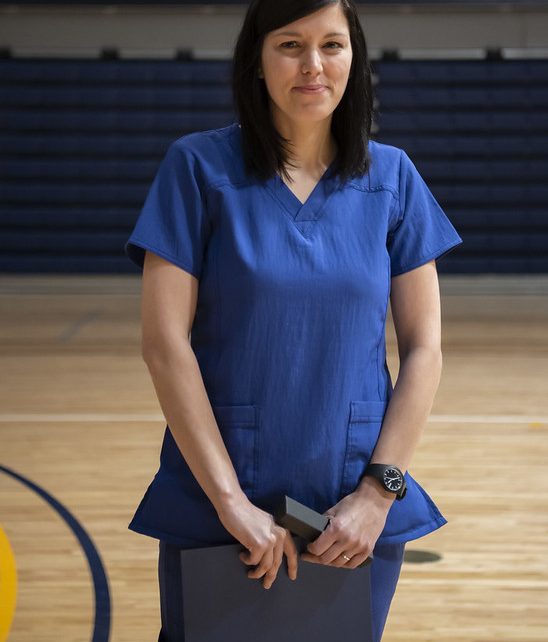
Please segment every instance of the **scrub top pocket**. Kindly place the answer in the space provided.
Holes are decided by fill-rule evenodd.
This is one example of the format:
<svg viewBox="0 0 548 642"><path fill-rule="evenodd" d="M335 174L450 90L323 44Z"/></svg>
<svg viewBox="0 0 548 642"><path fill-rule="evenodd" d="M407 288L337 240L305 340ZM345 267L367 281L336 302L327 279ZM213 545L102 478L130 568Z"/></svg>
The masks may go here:
<svg viewBox="0 0 548 642"><path fill-rule="evenodd" d="M242 489L249 499L253 499L255 495L256 485L258 446L259 408L254 405L211 405L222 437L234 467Z"/></svg>
<svg viewBox="0 0 548 642"><path fill-rule="evenodd" d="M355 490L371 457L379 436L387 404L385 401L367 400L350 401L350 409L347 430L347 442L340 493L341 499Z"/></svg>

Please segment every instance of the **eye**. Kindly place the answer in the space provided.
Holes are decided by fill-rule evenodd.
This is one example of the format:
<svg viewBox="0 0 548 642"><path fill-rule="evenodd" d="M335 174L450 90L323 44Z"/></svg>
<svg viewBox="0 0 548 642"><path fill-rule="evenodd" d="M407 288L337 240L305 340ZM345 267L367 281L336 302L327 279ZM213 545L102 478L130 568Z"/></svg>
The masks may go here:
<svg viewBox="0 0 548 642"><path fill-rule="evenodd" d="M279 47L289 49L294 49L300 46L296 41L286 41L281 43ZM330 41L324 45L326 48L331 49L343 48L343 45L341 43L334 41Z"/></svg>

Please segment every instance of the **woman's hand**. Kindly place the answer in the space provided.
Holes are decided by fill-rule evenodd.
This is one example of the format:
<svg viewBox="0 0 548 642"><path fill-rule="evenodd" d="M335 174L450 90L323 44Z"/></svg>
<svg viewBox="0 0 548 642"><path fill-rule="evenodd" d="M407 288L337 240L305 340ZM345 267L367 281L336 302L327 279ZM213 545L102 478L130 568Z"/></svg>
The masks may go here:
<svg viewBox="0 0 548 642"><path fill-rule="evenodd" d="M366 560L372 552L385 524L388 512L395 497L380 487L375 479L366 476L355 491L344 497L324 514L330 516L329 524L316 540L308 544L307 551L302 553L300 557L304 561L352 569L357 567ZM342 557L343 553L352 559L348 561Z"/></svg>
<svg viewBox="0 0 548 642"><path fill-rule="evenodd" d="M287 559L288 575L293 580L297 578L298 554L293 538L288 530L276 524L272 515L255 506L245 496L224 506L222 510L218 512L220 520L225 528L248 550L238 555L245 565L252 565L257 567L248 572L248 577L254 579L264 577L263 585L265 589L269 589L273 584L285 553Z"/></svg>

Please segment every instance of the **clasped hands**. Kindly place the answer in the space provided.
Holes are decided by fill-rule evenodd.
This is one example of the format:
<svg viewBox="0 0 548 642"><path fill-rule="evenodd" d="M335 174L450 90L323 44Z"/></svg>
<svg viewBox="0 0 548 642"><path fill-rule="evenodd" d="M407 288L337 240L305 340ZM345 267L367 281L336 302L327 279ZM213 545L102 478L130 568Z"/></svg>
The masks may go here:
<svg viewBox="0 0 548 642"><path fill-rule="evenodd" d="M288 576L293 580L297 579L298 560L351 569L356 568L370 556L377 540L384 527L389 509L393 501L378 489L372 480L361 484L355 491L347 495L323 514L330 518L327 528L313 541L308 544L305 551L299 555L290 531L275 523L273 516L245 500L236 503L219 514L220 519L229 532L248 549L238 554L243 563L254 567L246 573L250 579L263 579L263 587L269 589L275 580L285 553Z"/></svg>

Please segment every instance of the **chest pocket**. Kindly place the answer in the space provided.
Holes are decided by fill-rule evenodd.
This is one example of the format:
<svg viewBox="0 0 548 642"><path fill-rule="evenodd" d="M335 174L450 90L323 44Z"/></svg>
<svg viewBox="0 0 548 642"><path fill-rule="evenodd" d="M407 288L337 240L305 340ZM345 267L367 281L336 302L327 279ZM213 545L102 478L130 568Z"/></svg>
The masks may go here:
<svg viewBox="0 0 548 642"><path fill-rule="evenodd" d="M222 437L235 470L242 489L249 499L253 499L255 494L258 462L259 407L253 405L213 405L212 408Z"/></svg>
<svg viewBox="0 0 548 642"><path fill-rule="evenodd" d="M343 468L343 472L339 497L341 498L353 492L359 483L376 445L380 432L386 408L388 402L373 400L357 400L350 402L350 409L347 430L347 442Z"/></svg>

